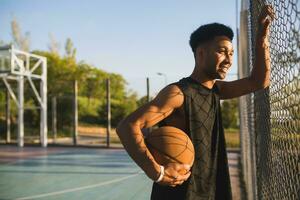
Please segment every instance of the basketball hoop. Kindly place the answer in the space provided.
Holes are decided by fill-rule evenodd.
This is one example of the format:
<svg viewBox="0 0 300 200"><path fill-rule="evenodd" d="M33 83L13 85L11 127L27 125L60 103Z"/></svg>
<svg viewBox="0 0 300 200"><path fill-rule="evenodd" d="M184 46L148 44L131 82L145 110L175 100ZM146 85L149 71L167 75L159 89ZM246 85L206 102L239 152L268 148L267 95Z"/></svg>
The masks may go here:
<svg viewBox="0 0 300 200"><path fill-rule="evenodd" d="M0 77L3 81L10 95L15 102L18 108L18 146L23 147L24 145L24 81L26 80L29 82L30 86L33 91L34 95L39 103L41 112L41 117L40 121L41 125L40 136L41 145L46 148L47 144L47 65L46 58L44 57L33 54L15 49L12 45L9 45L0 47ZM18 85L17 95L16 96L10 84L9 80L17 81ZM40 80L40 90L38 91L33 81L37 79Z"/></svg>

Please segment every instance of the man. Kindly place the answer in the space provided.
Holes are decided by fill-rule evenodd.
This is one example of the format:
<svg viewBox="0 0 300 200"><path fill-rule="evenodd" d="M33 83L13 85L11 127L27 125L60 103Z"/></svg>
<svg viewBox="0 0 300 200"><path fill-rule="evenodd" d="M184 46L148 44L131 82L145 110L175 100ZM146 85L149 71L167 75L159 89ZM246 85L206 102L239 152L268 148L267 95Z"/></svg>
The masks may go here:
<svg viewBox="0 0 300 200"><path fill-rule="evenodd" d="M151 197L152 200L200 199L231 199L231 192L227 160L224 135L221 119L220 106L220 99L235 98L269 86L270 66L270 60L268 44L269 26L274 16L274 12L270 6L265 6L259 18L259 24L256 41L256 61L250 76L239 80L227 82L215 79L224 79L228 70L232 66L233 50L232 39L234 34L229 27L217 23L209 24L199 27L195 32L191 34L190 43L195 59L195 68L190 76L168 86L161 91L154 100L143 106L131 114L118 125L117 132L126 150L133 159L144 171L148 177L154 180ZM161 166L156 162L146 146L141 129L153 126L158 123L162 126L166 125L177 127L189 135L195 147L195 161L190 171L190 166L176 163L171 163L165 166ZM186 175L178 172L183 169L187 170Z"/></svg>

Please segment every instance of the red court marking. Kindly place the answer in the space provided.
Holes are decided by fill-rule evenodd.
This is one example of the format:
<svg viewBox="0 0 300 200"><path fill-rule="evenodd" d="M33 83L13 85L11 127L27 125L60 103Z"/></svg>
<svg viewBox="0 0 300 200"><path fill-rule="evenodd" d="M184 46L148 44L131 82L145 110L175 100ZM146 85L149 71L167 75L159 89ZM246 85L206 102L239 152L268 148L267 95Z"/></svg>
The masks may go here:
<svg viewBox="0 0 300 200"><path fill-rule="evenodd" d="M0 164L8 164L16 162L19 160L22 160L39 156L42 156L51 154L65 151L66 150L62 148L58 148L46 147L48 148L40 147L24 147L22 148L14 146L0 146Z"/></svg>

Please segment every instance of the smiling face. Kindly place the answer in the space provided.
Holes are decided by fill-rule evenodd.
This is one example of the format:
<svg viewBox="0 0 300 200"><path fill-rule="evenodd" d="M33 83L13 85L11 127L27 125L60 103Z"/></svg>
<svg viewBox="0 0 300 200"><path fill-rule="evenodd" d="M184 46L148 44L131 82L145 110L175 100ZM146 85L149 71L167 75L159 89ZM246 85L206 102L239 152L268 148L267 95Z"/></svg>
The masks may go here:
<svg viewBox="0 0 300 200"><path fill-rule="evenodd" d="M227 71L228 71L232 64L233 58L233 48L231 40L225 36L217 36L213 40L202 46L198 49L199 56L196 57L196 59L199 59L197 63L201 69L201 72L206 74L205 75L210 79L224 79L226 76Z"/></svg>

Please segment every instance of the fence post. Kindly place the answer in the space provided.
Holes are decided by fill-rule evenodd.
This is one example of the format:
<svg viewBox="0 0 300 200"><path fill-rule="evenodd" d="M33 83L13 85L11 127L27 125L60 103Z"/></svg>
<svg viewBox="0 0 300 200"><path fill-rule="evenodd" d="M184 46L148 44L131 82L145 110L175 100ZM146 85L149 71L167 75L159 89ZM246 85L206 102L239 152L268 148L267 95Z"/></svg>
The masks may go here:
<svg viewBox="0 0 300 200"><path fill-rule="evenodd" d="M55 96L53 96L52 99L52 107L51 105L52 109L52 125L53 137L54 143L56 143L57 135L57 100Z"/></svg>
<svg viewBox="0 0 300 200"><path fill-rule="evenodd" d="M150 102L150 87L149 78L148 76L146 81L147 83L147 102Z"/></svg>
<svg viewBox="0 0 300 200"><path fill-rule="evenodd" d="M147 103L150 102L150 81L148 76L146 81L147 85ZM146 128L144 131L144 134L147 135L152 131L152 127L148 127L150 128Z"/></svg>
<svg viewBox="0 0 300 200"><path fill-rule="evenodd" d="M109 77L106 81L106 85L107 101L107 138L106 143L107 147L110 147L110 140L111 124L111 109L110 92L110 80Z"/></svg>
<svg viewBox="0 0 300 200"><path fill-rule="evenodd" d="M74 124L73 132L74 130L73 135L73 145L77 145L78 126L78 104L77 97L78 93L77 80L74 80L73 87L74 92L73 97L73 107L74 115L74 119L73 126Z"/></svg>
<svg viewBox="0 0 300 200"><path fill-rule="evenodd" d="M10 117L11 119L10 106L11 108L10 99L10 95L8 89L6 89L6 143L10 143L11 141L11 131L10 133L11 127L11 122Z"/></svg>

